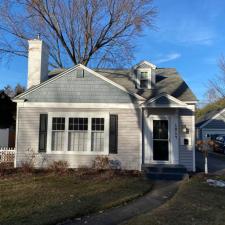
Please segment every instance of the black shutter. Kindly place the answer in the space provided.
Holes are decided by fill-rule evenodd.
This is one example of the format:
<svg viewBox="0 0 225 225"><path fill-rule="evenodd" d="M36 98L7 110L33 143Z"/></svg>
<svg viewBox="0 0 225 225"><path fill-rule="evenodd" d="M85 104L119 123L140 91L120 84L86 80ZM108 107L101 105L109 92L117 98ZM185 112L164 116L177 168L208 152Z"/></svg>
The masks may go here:
<svg viewBox="0 0 225 225"><path fill-rule="evenodd" d="M113 154L117 154L118 142L118 116L116 115L110 115L110 119L109 136L109 153Z"/></svg>
<svg viewBox="0 0 225 225"><path fill-rule="evenodd" d="M39 152L46 152L47 140L47 129L48 119L48 115L46 114L40 114L40 118L39 133Z"/></svg>

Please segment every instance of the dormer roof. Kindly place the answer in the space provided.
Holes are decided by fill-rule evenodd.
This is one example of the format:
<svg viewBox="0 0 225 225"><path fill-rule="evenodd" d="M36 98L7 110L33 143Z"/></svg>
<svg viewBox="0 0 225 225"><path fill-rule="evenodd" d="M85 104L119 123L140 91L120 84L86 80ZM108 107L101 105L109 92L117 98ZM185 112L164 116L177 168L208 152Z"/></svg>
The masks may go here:
<svg viewBox="0 0 225 225"><path fill-rule="evenodd" d="M133 69L143 68L147 68L156 69L156 65L153 64L147 61L142 61L140 62L134 66L133 65Z"/></svg>

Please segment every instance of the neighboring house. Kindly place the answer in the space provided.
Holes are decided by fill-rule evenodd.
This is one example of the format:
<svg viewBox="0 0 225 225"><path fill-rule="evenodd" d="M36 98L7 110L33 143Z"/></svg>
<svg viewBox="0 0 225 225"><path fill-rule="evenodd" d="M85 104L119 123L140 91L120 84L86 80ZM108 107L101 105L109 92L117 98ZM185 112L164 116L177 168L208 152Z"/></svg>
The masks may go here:
<svg viewBox="0 0 225 225"><path fill-rule="evenodd" d="M211 138L215 140L216 136L223 135L225 135L225 109L220 109L218 110L214 110L210 111L203 116L199 118L196 122L196 138L199 140L203 140Z"/></svg>
<svg viewBox="0 0 225 225"><path fill-rule="evenodd" d="M15 147L15 123L16 109L16 105L4 91L0 91L0 148L1 148Z"/></svg>
<svg viewBox="0 0 225 225"><path fill-rule="evenodd" d="M38 154L36 167L43 167L43 159L47 159L47 163L56 160L66 160L73 168L91 166L97 155L107 156L111 159L119 160L123 169L134 170L141 170L143 166L155 164L183 165L190 171L195 171L195 111L196 99L191 90L177 72L176 69L158 68L154 65L146 61L141 62L130 69L91 69L79 64L67 70L53 73L53 77L48 80L48 49L42 40L30 40L29 45L28 74L28 90L14 99L17 104L16 166L20 166L22 161L26 160L26 150L31 149Z"/></svg>

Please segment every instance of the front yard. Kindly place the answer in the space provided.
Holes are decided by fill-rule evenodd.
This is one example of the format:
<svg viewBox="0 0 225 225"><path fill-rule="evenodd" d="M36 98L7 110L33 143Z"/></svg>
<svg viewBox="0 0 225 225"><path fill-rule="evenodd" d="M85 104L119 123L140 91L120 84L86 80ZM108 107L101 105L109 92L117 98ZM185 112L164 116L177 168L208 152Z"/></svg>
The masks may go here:
<svg viewBox="0 0 225 225"><path fill-rule="evenodd" d="M165 225L163 224L170 225L211 225L220 225L225 224L225 188L214 187L210 186L206 183L206 178L201 176L197 176L188 181L182 184L179 190L174 197L165 204L157 209L149 213L141 215L122 225ZM225 176L219 177L214 176L213 178L216 178L225 180Z"/></svg>
<svg viewBox="0 0 225 225"><path fill-rule="evenodd" d="M126 175L112 175L108 172L101 172L103 173L83 177L73 173L65 175L44 174L28 175L8 176L0 180L0 224L9 225L32 225L55 224L58 222L71 218L78 217L116 206L133 199L147 192L151 189L151 183L138 176Z"/></svg>

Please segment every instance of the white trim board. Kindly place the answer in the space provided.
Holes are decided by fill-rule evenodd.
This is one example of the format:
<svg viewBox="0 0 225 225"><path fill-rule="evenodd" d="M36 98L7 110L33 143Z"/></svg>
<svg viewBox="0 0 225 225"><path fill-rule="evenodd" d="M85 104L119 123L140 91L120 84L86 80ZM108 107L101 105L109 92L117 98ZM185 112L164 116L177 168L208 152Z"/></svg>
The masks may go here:
<svg viewBox="0 0 225 225"><path fill-rule="evenodd" d="M189 105L184 102L183 102L176 98L166 93L162 93L156 96L157 97L151 98L151 99L147 101L142 104L142 107L151 108L186 108L193 109L193 106L191 105ZM171 105L173 104L166 104L151 106L149 106L147 105L153 103L158 99L162 97L165 97L172 101L173 101L178 104Z"/></svg>
<svg viewBox="0 0 225 225"><path fill-rule="evenodd" d="M201 129L208 124L214 119L215 119L223 113L225 112L225 109L223 109L215 115L210 119L204 123L199 127ZM206 127L206 129L207 129L207 128Z"/></svg>
<svg viewBox="0 0 225 225"><path fill-rule="evenodd" d="M143 64L146 64L150 66L151 68L156 69L156 65L153 64L147 61L144 60L140 62L134 66L133 65L133 69L135 69L139 66Z"/></svg>
<svg viewBox="0 0 225 225"><path fill-rule="evenodd" d="M77 69L77 68L81 68L92 74L101 79L109 83L118 88L126 93L131 95L135 97L139 100L146 100L146 99L139 95L134 93L130 92L120 85L112 81L96 72L92 70L81 64L79 64L67 70L52 78L42 83L37 86L27 90L25 93L23 93L12 100L16 102L18 101L16 100L20 100L21 97L25 97L27 94L31 93L48 84L55 81L56 80Z"/></svg>
<svg viewBox="0 0 225 225"><path fill-rule="evenodd" d="M81 108L88 109L86 108L101 109L99 108L108 109L114 108L117 109L131 109L140 108L140 106L136 104L136 105L128 103L127 104L123 103L115 103L117 104L111 103L63 103L45 102L22 102L18 103L18 107L23 108L38 108L36 107L45 108Z"/></svg>
<svg viewBox="0 0 225 225"><path fill-rule="evenodd" d="M48 122L47 141L47 145L46 154L63 154L82 155L109 155L109 115L111 114L104 112L75 112L77 113L71 112L49 112L48 115ZM83 151L68 151L68 135L69 131L68 126L70 116L71 117L89 118L88 119L88 136L87 151L81 152ZM91 119L94 118L104 118L104 151L98 152L100 151L95 152L91 151L91 135L92 131L91 126ZM54 117L61 117L65 118L64 142L63 149L60 151L56 151L51 149L52 141L52 118Z"/></svg>

